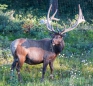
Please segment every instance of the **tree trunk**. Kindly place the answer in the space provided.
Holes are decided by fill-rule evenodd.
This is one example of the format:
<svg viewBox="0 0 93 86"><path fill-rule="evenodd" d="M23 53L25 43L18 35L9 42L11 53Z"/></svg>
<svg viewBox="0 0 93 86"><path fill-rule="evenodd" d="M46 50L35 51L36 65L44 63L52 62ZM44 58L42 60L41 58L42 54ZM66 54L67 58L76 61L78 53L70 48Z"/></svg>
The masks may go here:
<svg viewBox="0 0 93 86"><path fill-rule="evenodd" d="M52 3L52 12L53 14L56 10L57 8L58 10L58 0L50 0L50 6ZM58 16L58 11L56 15Z"/></svg>

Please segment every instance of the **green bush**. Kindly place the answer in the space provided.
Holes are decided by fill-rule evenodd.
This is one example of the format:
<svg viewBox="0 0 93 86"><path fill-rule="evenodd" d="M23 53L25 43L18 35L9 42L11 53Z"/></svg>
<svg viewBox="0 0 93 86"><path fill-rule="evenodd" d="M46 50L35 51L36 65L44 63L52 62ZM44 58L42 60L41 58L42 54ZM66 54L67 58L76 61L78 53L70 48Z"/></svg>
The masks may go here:
<svg viewBox="0 0 93 86"><path fill-rule="evenodd" d="M0 32L3 34L9 34L10 32L14 33L20 31L21 31L21 22L13 20L12 18L11 20L11 11L9 12L5 12L7 13L0 12Z"/></svg>
<svg viewBox="0 0 93 86"><path fill-rule="evenodd" d="M2 58L7 60L5 61L9 61L7 59L11 57L12 57L10 50L10 42L7 36L3 37L4 36L0 36L0 60Z"/></svg>

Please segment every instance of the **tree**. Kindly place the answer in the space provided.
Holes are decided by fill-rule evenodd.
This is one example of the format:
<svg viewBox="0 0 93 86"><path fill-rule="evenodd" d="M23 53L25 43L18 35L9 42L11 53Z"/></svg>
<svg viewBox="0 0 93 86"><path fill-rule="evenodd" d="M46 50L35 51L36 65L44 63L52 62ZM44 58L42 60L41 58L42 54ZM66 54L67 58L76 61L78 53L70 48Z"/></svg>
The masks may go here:
<svg viewBox="0 0 93 86"><path fill-rule="evenodd" d="M57 8L58 10L58 0L50 0L50 4L52 4L52 12L53 14L56 10ZM58 16L58 11L56 15Z"/></svg>

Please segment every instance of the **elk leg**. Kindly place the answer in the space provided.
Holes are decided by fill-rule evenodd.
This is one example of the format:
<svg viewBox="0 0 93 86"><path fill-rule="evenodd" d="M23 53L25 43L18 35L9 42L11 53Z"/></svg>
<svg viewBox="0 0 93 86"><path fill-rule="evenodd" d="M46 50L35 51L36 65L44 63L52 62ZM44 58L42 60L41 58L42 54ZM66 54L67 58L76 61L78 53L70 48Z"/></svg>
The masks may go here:
<svg viewBox="0 0 93 86"><path fill-rule="evenodd" d="M18 59L19 57L18 62L17 66L16 64L16 69L18 76L18 81L21 82L22 80L22 79L20 75L20 70L22 67L25 61L25 56L18 54Z"/></svg>
<svg viewBox="0 0 93 86"><path fill-rule="evenodd" d="M16 69L18 76L18 81L22 82L21 81L20 70L21 66L20 68L19 62L16 67Z"/></svg>
<svg viewBox="0 0 93 86"><path fill-rule="evenodd" d="M14 59L14 60L11 67L11 78L10 78L12 81L13 73L13 72L15 68L18 61L18 59Z"/></svg>
<svg viewBox="0 0 93 86"><path fill-rule="evenodd" d="M48 63L49 62L44 62L43 65L42 75L41 82L45 81L44 80L44 77L46 70Z"/></svg>
<svg viewBox="0 0 93 86"><path fill-rule="evenodd" d="M13 64L12 62L11 71L13 71L15 69L16 65L16 61L14 60Z"/></svg>
<svg viewBox="0 0 93 86"><path fill-rule="evenodd" d="M53 79L53 62L50 62L49 64L51 73L50 76L51 79Z"/></svg>

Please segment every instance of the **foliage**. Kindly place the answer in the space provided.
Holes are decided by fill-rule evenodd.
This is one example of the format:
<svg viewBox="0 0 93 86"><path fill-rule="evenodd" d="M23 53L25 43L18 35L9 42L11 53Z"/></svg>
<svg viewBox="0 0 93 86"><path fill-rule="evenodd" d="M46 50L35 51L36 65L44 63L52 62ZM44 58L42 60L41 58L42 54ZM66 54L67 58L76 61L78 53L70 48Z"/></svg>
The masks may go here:
<svg viewBox="0 0 93 86"><path fill-rule="evenodd" d="M0 10L4 10L7 9L8 5L4 4L2 4L4 5L0 4Z"/></svg>
<svg viewBox="0 0 93 86"><path fill-rule="evenodd" d="M9 41L8 37L7 36L3 37L5 36L0 36L0 48L3 48L1 49L9 47L10 42Z"/></svg>
<svg viewBox="0 0 93 86"><path fill-rule="evenodd" d="M14 74L10 74L10 70L10 65L13 59L11 58L12 56L9 48L10 44L11 41L18 38L28 38L35 39L50 38L49 32L48 31L46 27L46 25L44 25L39 22L41 19L45 19L49 5L49 0L27 0L29 1L23 0L24 1L16 0L15 1L9 0L0 0L0 48L0 86L48 86L92 86L93 84L93 62L92 64L93 58L92 59L93 53L93 15L92 17L93 11L93 5L92 0L69 0L71 1L67 0L63 1L64 0L58 0L59 16L60 20L58 23L54 22L53 24L54 28L56 28L56 24L60 30L63 30L64 29L64 25L67 27L69 27L70 23L69 24L68 19L69 17L72 21L72 23L74 23L76 18L77 18L78 8L78 4L80 3L83 13L85 17L86 21L85 23L79 25L77 29L72 31L65 34L64 35L65 47L63 51L56 60L54 64L54 69L55 67L54 74L54 80L49 80L49 67L48 69L45 76L45 82L41 83L40 84L41 70L42 65L32 66L28 66L25 64L22 71L21 72L23 79L24 82L20 83L17 80L16 72L14 70ZM11 75L12 76L14 75L13 80L10 80L10 75ZM74 17L75 14L75 19Z"/></svg>
<svg viewBox="0 0 93 86"><path fill-rule="evenodd" d="M0 31L2 34L6 34L5 35L10 33L11 31L13 33L21 30L20 27L21 29L20 25L20 22L16 21L14 21L12 15L11 17L12 14L10 13L14 11L12 11L4 13L1 11L0 16L0 21L1 19L0 24Z"/></svg>
<svg viewBox="0 0 93 86"><path fill-rule="evenodd" d="M12 57L11 56L11 53L9 48L10 44L9 40L7 36L3 37L5 36L0 36L0 58L1 62L0 60L0 65L3 64L8 64L8 58ZM4 58L6 61L7 62L3 62Z"/></svg>

